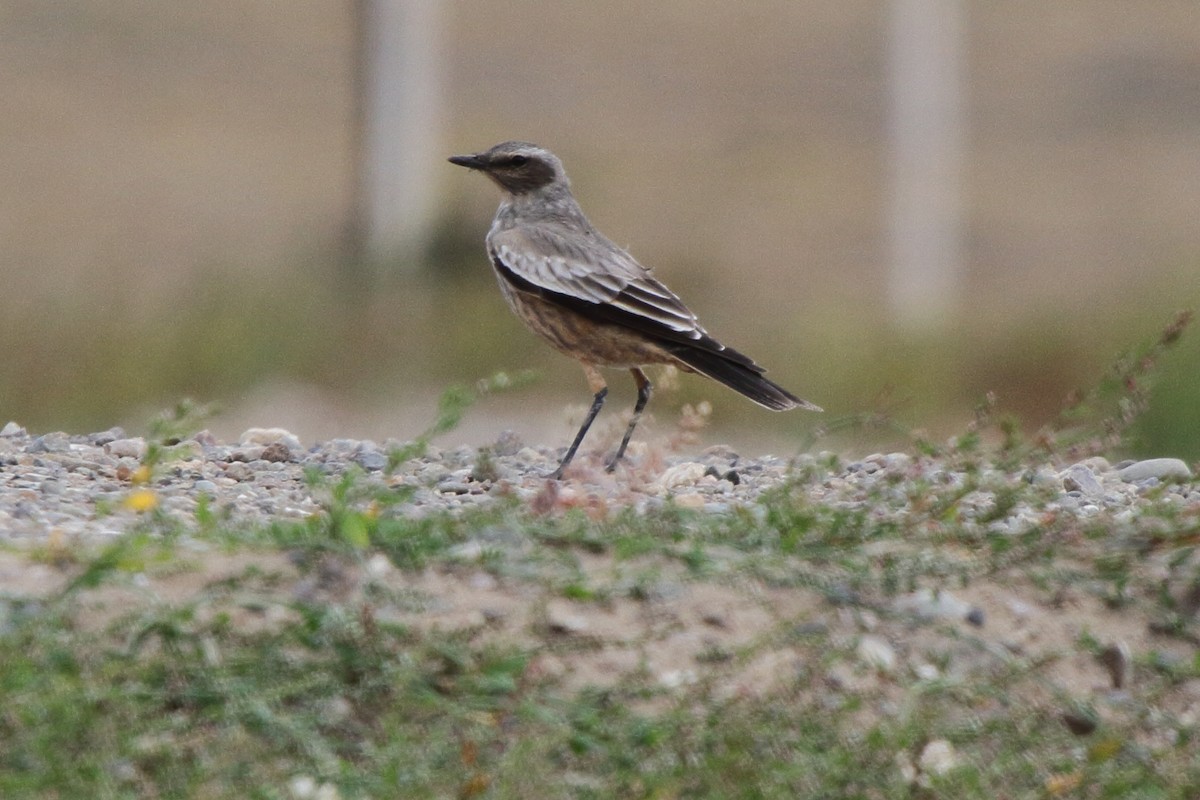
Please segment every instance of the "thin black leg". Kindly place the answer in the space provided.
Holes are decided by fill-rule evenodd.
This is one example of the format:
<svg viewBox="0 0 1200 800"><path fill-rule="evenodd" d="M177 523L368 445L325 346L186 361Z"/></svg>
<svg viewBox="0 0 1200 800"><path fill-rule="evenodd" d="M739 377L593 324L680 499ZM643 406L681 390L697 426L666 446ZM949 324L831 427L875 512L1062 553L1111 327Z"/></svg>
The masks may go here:
<svg viewBox="0 0 1200 800"><path fill-rule="evenodd" d="M565 468L569 465L592 423L602 407L608 390L604 387L594 395L593 403L573 442L556 470L547 477L556 480L561 479Z"/></svg>
<svg viewBox="0 0 1200 800"><path fill-rule="evenodd" d="M639 368L633 368L631 371L637 384L638 391L633 416L616 453L607 465L605 469L609 472L614 471L617 464L622 458L642 413L650 398L653 386L645 374Z"/></svg>

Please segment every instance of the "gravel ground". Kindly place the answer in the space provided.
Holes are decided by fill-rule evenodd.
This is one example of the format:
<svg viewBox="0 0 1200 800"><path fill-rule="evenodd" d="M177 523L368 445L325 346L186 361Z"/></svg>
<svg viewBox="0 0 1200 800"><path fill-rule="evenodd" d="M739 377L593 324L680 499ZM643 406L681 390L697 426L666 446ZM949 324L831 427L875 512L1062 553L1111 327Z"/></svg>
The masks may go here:
<svg viewBox="0 0 1200 800"><path fill-rule="evenodd" d="M52 531L67 537L112 537L129 529L149 502L185 523L193 520L199 496L207 494L212 508L225 509L246 523L302 518L320 510L304 479L307 468L338 475L354 465L395 485L414 486L416 494L401 513L418 514L485 504L513 494L532 504L602 508L630 506L643 511L671 501L680 507L718 513L753 504L763 493L802 473L810 501L856 508L870 501L874 515L901 517L911 512L908 484L919 479L945 488L967 484L967 472L929 457L915 458L903 453L875 454L850 462L830 454L745 458L720 445L691 454L667 456L634 442L629 463L611 476L602 470L597 454L584 454L561 484L542 478L555 467L557 451L526 446L507 432L483 456L473 448L442 449L431 445L423 457L406 462L392 475L384 475L389 451L403 443L336 439L306 447L293 435L282 429L248 429L236 444L219 441L205 431L170 448L152 477L138 472L147 450L147 441L118 429L76 436L60 432L33 435L12 422L0 430L0 537L8 541L43 537ZM977 515L990 532L1022 533L1047 513L1069 514L1094 523L1105 519L1116 527L1133 524L1144 498L1177 503L1182 508L1200 504L1200 489L1184 461L1167 458L1112 464L1100 457L1065 466L1021 467L1011 475L985 469L975 482L988 487L1022 482L1057 495L1033 507L1021 501L996 516L997 494L987 489L973 490L959 502L965 516ZM153 499L131 496L144 476Z"/></svg>
<svg viewBox="0 0 1200 800"><path fill-rule="evenodd" d="M203 432L166 449L153 470L144 469L148 442L117 429L87 435L32 434L13 422L0 429L0 546L0 597L50 593L67 579L65 570L18 553L43 543L102 541L134 529L155 508L190 529L201 501L239 526L306 517L323 510L304 473L341 474L356 466L371 481L413 488L412 499L386 512L413 516L465 509L517 496L537 515L579 507L598 520L621 508L649 512L666 504L719 515L776 513L758 501L764 493L788 485L787 509L797 517L769 530L794 530L826 549L704 545L705 569L689 570L667 539L650 556L533 540L523 523L473 531L423 570L399 570L380 552L358 560L330 558L305 572L287 552L224 552L201 541L188 541L190 570L152 570L96 591L79 623L95 627L150 598L207 604L203 590L255 566L261 573L286 576L258 601L230 612L240 627L276 626L295 616L295 600L362 609L415 630L516 644L533 653L525 678L573 689L645 682L650 699L707 683L717 698L762 697L801 686L819 707L861 703L864 726L905 709L911 688L945 680L980 693L967 706L986 707L988 685L1018 663L1028 677L1007 683L1035 713L1055 715L1076 736L1108 724L1148 753L1174 756L1200 726L1200 677L1163 678L1195 661L1197 640L1163 623L1162 596L1171 593L1176 611L1191 616L1200 608L1199 564L1189 531L1200 513L1200 489L1187 463L1169 458L1115 463L1097 457L1071 464L1023 463L1005 471L983 457L874 454L852 461L830 454L745 458L724 447L687 447L677 455L636 441L627 463L610 476L597 452L583 453L563 482L546 481L558 452L526 445L507 432L486 450L434 448L387 473L388 453L403 443L337 439L307 446L283 429L249 429L233 444ZM897 757L897 768L913 783L953 768L960 758L950 742L939 739ZM1110 567L1138 571L1137 596L1115 604L1105 597ZM840 589L836 575L851 562L866 566L876 584ZM838 519L864 519L879 537L837 539ZM1010 536L1027 550L1023 561L1006 566L998 541ZM1048 551L1030 557L1028 532L1047 531ZM887 564L914 571L886 588ZM1180 538L1166 548L1154 545L1158 531Z"/></svg>

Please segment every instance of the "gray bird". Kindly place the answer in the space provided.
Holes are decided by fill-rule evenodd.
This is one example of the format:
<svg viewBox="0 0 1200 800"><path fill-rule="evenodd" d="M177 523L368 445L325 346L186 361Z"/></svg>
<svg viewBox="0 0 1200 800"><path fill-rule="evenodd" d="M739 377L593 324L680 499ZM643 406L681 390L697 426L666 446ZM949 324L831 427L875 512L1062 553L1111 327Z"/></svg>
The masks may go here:
<svg viewBox="0 0 1200 800"><path fill-rule="evenodd" d="M764 370L746 356L715 341L681 300L629 254L599 233L587 220L571 192L561 161L551 151L530 143L509 140L478 154L449 157L449 162L485 173L505 192L485 242L504 297L519 318L554 347L581 363L594 396L591 408L557 469L548 477L560 479L605 401L608 387L598 367L629 368L638 388L633 417L613 458L606 465L610 473L621 459L653 389L641 367L650 364L669 364L710 377L771 410L803 409L822 411L764 377Z"/></svg>

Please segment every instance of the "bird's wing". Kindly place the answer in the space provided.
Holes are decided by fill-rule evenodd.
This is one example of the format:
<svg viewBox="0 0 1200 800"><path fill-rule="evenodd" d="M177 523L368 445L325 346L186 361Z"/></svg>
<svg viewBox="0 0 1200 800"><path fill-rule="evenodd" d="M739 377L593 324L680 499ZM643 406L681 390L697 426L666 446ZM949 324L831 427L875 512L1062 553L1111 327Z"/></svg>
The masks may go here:
<svg viewBox="0 0 1200 800"><path fill-rule="evenodd" d="M530 291L598 318L676 341L712 341L695 316L679 298L627 253L597 234L564 234L550 227L528 226L494 231L488 237L489 254L501 275L519 290Z"/></svg>

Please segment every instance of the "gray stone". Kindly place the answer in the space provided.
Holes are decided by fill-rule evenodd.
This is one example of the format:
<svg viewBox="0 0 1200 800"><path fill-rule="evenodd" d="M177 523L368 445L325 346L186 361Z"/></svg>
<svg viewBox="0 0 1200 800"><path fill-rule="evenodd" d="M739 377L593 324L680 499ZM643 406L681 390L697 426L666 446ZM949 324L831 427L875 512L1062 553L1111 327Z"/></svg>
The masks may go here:
<svg viewBox="0 0 1200 800"><path fill-rule="evenodd" d="M65 433L58 432L54 433L49 433L35 438L25 450L30 453L59 453L69 451L70 447L69 439Z"/></svg>
<svg viewBox="0 0 1200 800"><path fill-rule="evenodd" d="M1134 483L1152 478L1163 480L1189 480L1192 476L1192 472L1186 463L1180 459L1174 458L1156 458L1136 462L1122 468L1118 471L1118 475L1123 482Z"/></svg>
<svg viewBox="0 0 1200 800"><path fill-rule="evenodd" d="M253 480L254 474L247 464L240 462L234 462L227 465L224 472L226 476L240 482L241 481Z"/></svg>
<svg viewBox="0 0 1200 800"><path fill-rule="evenodd" d="M354 457L354 461L360 465L363 469L370 471L378 471L382 470L387 466L388 460L387 456L377 449L367 449L363 448Z"/></svg>
<svg viewBox="0 0 1200 800"><path fill-rule="evenodd" d="M115 457L125 457L139 459L145 455L147 447L145 439L141 437L116 439L107 444L107 449L109 454Z"/></svg>
<svg viewBox="0 0 1200 800"><path fill-rule="evenodd" d="M1071 466L1062 472L1062 485L1068 491L1079 491L1086 496L1101 496L1104 492L1103 486L1090 468L1082 463L1078 463Z"/></svg>
<svg viewBox="0 0 1200 800"><path fill-rule="evenodd" d="M922 589L915 592L901 596L894 601L893 605L896 611L914 614L920 617L929 618L967 619L975 610L971 605L959 599L947 591L932 591L928 589Z"/></svg>
<svg viewBox="0 0 1200 800"><path fill-rule="evenodd" d="M27 430L14 421L9 421L0 431L0 437L21 437L27 435Z"/></svg>

